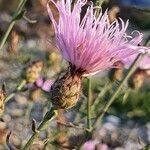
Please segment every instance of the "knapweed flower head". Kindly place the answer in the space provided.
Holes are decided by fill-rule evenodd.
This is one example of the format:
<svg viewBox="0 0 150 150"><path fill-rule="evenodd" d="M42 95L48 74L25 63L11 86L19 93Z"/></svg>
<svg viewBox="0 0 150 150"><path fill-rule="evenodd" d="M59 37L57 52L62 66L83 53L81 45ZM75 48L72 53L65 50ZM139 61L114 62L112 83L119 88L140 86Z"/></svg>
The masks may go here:
<svg viewBox="0 0 150 150"><path fill-rule="evenodd" d="M59 12L59 20L57 23L54 18L51 10L48 5L47 5L50 18L54 26L56 37L56 42L59 50L64 58L73 66L76 71L80 69L84 71L83 75L87 75L94 74L102 70L107 69L113 67L114 63L133 54L137 52L140 47L136 46L141 42L142 38L142 34L138 32L134 39L131 35L129 36L125 33L128 26L128 21L124 23L122 19L116 20L114 22L110 23L107 12L107 9L103 15L102 11L97 17L94 12L94 7L92 3L87 9L85 16L81 20L81 13L82 7L86 4L86 0L79 0L75 3L73 9L70 0L62 0L55 2L52 0L50 1L55 5Z"/></svg>
<svg viewBox="0 0 150 150"><path fill-rule="evenodd" d="M125 33L128 26L128 21L124 23L122 19L116 20L114 22L110 23L107 12L106 10L104 14L101 12L97 17L92 1L83 17L81 17L82 9L83 6L87 4L85 0L77 0L72 8L72 0L61 0L56 2L52 0L49 1L53 4L57 9L59 13L59 18L57 23L54 17L51 9L47 3L48 14L53 24L56 36L56 43L61 54L70 64L70 68L65 75L56 81L52 86L52 102L56 107L61 108L70 108L75 105L79 96L81 88L81 81L83 76L87 76L95 74L100 71L114 67L117 67L113 64L123 59L128 57L133 54L139 53L140 47L136 46L142 41L142 34L138 32L135 37L129 36Z"/></svg>

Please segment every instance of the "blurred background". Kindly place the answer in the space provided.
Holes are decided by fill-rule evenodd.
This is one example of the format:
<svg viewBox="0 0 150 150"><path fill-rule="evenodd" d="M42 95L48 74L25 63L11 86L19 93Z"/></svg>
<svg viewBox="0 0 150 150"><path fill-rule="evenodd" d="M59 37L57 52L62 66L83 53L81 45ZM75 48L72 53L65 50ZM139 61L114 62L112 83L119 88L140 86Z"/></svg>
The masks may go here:
<svg viewBox="0 0 150 150"><path fill-rule="evenodd" d="M15 89L17 84L24 78L26 68L32 64L32 62L38 60L42 61L44 65L40 76L54 81L58 76L59 73L64 71L68 64L62 59L55 45L55 33L51 22L48 16L46 8L47 0L28 0L25 6L25 17L17 21L9 36L7 41L0 53L0 85L5 84L7 96ZM134 76L126 87L123 90L113 104L105 116L103 122L98 125L97 132L93 133L90 145L96 145L96 149L101 150L103 145L105 149L128 150L135 150L139 149L144 145L150 145L150 78L146 77L136 80L136 85L132 86ZM6 136L9 131L13 131L10 139L10 143L20 150L22 146L32 134L31 126L31 122L33 118L37 121L37 125L42 120L43 114L47 111L47 107L49 99L49 94L37 87L31 89L19 92L5 105L5 110L0 120L0 150L4 150L7 149L6 142ZM125 21L129 18L130 24L127 32L130 33L134 30L138 30L144 34L143 46L150 37L150 0L106 0L103 4L102 8L103 12L107 7L109 16L111 22L113 22L115 18L121 17ZM61 127L62 133L60 134L59 124L54 121L33 145L32 149L72 149L76 146L83 134L82 130L74 128ZM120 76L115 76L114 70L108 71L100 73L92 78L92 93L93 101L100 95L101 100L93 112L93 119L108 100L111 94L115 91L117 84L116 80L120 80ZM77 106L61 115L56 119L63 121L70 121L74 122L78 125L86 124L86 106L87 84L85 80L83 93ZM20 0L0 0L0 37L1 39L7 29L19 1ZM53 7L53 12L56 19L59 17L57 10ZM45 139L49 139L50 142L43 144ZM89 143L85 143L85 148L83 149L92 150L86 147ZM111 88L106 86L107 83L111 84ZM122 73L126 72L126 70L122 68ZM68 148L63 148L64 145L70 147ZM66 134L69 138L66 141ZM56 131L56 125L58 128ZM106 90L104 91L104 86Z"/></svg>

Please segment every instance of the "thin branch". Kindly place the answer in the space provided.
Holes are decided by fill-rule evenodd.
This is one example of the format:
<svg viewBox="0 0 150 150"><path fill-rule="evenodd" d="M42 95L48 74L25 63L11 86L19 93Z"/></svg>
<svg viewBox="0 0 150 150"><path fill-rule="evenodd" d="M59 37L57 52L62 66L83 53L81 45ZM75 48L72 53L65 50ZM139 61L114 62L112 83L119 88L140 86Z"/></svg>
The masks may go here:
<svg viewBox="0 0 150 150"><path fill-rule="evenodd" d="M17 20L23 17L23 13L21 16L20 14L22 13L24 6L27 1L28 0L20 0L20 1L15 12L9 25L7 29L7 30L2 38L2 40L0 42L0 51L2 49L9 35Z"/></svg>
<svg viewBox="0 0 150 150"><path fill-rule="evenodd" d="M88 90L87 103L87 126L89 127L87 127L90 133L92 127L91 118L91 105L92 97L91 84L91 79L89 78L87 79L88 85Z"/></svg>
<svg viewBox="0 0 150 150"><path fill-rule="evenodd" d="M54 108L50 108L52 109L48 111L45 115L42 121L37 129L38 132L34 132L33 134L26 144L23 148L23 150L28 150L34 141L39 135L40 133L48 123L50 121L54 119L57 115L57 110L54 109Z"/></svg>

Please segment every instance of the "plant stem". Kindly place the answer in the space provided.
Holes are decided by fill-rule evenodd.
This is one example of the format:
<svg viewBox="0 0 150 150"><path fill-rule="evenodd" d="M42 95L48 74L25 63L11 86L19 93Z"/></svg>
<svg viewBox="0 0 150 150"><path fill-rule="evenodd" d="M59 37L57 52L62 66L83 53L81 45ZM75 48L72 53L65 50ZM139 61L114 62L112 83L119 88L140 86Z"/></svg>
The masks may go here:
<svg viewBox="0 0 150 150"><path fill-rule="evenodd" d="M90 132L92 127L91 124L91 103L92 97L91 84L91 79L89 78L87 79L88 85L88 91L87 104L87 122L88 128L88 132Z"/></svg>
<svg viewBox="0 0 150 150"><path fill-rule="evenodd" d="M13 92L5 98L5 103L7 103L10 99L14 97L16 93L17 92L21 91L21 89L25 86L26 82L26 80L22 80L18 85L16 89L17 90L13 90L15 91Z"/></svg>
<svg viewBox="0 0 150 150"><path fill-rule="evenodd" d="M51 108L45 115L42 122L40 124L38 128L37 127L37 132L34 132L33 134L26 144L23 148L23 150L28 150L29 149L31 145L34 141L39 135L42 130L44 130L44 128L48 123L50 121L54 119L57 115L57 110L56 110L53 108Z"/></svg>
<svg viewBox="0 0 150 150"><path fill-rule="evenodd" d="M2 49L11 31L16 22L17 18L18 20L17 16L19 16L22 11L27 0L20 0L20 1L17 7L16 11L15 11L11 21L7 29L7 30L4 35L1 41L0 42L0 51Z"/></svg>
<svg viewBox="0 0 150 150"><path fill-rule="evenodd" d="M94 111L94 109L96 109L99 104L100 104L101 100L100 98L104 96L107 91L111 88L112 83L111 82L107 82L109 83L106 83L103 89L101 90L103 91L100 91L97 97L94 101L92 105L92 109L91 107L92 111Z"/></svg>
<svg viewBox="0 0 150 150"><path fill-rule="evenodd" d="M125 104L127 100L127 98L128 98L131 91L131 89L129 87L125 92L123 96L122 104Z"/></svg>
<svg viewBox="0 0 150 150"><path fill-rule="evenodd" d="M85 109L86 111L87 101L87 97L84 96L84 99L75 117L74 122L77 122L75 123L79 122L79 120L81 116L81 111L82 113Z"/></svg>
<svg viewBox="0 0 150 150"><path fill-rule="evenodd" d="M16 21L14 20L12 21L10 22L12 23L10 23L8 28L3 37L0 43L0 51L2 49L7 39L10 32L15 24Z"/></svg>
<svg viewBox="0 0 150 150"><path fill-rule="evenodd" d="M96 10L96 16L98 16L100 12L101 8L102 5L105 0L96 0L95 6L97 7Z"/></svg>
<svg viewBox="0 0 150 150"><path fill-rule="evenodd" d="M96 0L95 6L97 6L101 7L103 3L105 0Z"/></svg>
<svg viewBox="0 0 150 150"><path fill-rule="evenodd" d="M28 125L28 121L30 120L30 117L33 105L34 104L33 101L30 100L28 103L28 106L25 113L25 123L27 123Z"/></svg>
<svg viewBox="0 0 150 150"><path fill-rule="evenodd" d="M135 59L133 63L129 69L128 73L127 74L120 84L111 98L108 102L103 109L103 111L99 113L99 115L97 117L95 123L94 121L93 129L95 129L103 117L104 115L107 111L111 105L114 101L117 96L121 90L123 86L128 80L134 72L136 70L138 62L143 58L143 54L139 54L136 59Z"/></svg>

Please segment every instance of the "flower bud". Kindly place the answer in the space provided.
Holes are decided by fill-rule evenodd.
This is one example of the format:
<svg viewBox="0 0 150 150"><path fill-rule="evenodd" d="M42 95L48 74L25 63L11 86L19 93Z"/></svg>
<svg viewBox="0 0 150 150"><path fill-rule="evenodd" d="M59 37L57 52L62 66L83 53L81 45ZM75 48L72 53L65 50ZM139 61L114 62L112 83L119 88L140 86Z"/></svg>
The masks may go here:
<svg viewBox="0 0 150 150"><path fill-rule="evenodd" d="M141 87L143 84L146 74L144 70L140 69L138 69L133 75L131 78L131 80L129 82L129 86L134 89L138 89L141 88Z"/></svg>
<svg viewBox="0 0 150 150"><path fill-rule="evenodd" d="M119 80L119 82L122 78L123 77L124 65L123 63L119 61L120 62L116 62L115 65L119 67L117 68L112 68L109 73L109 75L108 75L110 80L112 81Z"/></svg>
<svg viewBox="0 0 150 150"><path fill-rule="evenodd" d="M13 31L11 34L10 45L8 51L15 54L16 52L17 54L19 40L19 34L18 36L17 32Z"/></svg>
<svg viewBox="0 0 150 150"><path fill-rule="evenodd" d="M28 83L34 83L40 76L40 74L43 68L43 61L39 60L34 62L27 68L26 73L26 79Z"/></svg>

